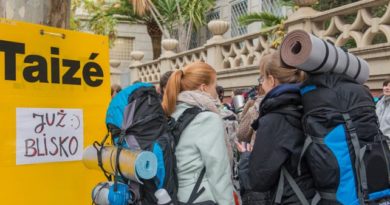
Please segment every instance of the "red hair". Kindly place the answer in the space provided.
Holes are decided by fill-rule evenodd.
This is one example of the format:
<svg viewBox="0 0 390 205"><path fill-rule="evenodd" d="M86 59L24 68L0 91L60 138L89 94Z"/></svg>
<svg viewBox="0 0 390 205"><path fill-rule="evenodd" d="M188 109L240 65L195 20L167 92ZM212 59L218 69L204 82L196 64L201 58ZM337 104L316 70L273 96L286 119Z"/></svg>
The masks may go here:
<svg viewBox="0 0 390 205"><path fill-rule="evenodd" d="M166 114L166 115L170 116L175 110L177 101L177 97L181 91L196 90L203 84L209 85L213 83L216 75L216 71L212 67L206 63L202 62L195 62L188 65L181 70L176 71L170 76L166 86L166 90L164 92L162 106Z"/></svg>

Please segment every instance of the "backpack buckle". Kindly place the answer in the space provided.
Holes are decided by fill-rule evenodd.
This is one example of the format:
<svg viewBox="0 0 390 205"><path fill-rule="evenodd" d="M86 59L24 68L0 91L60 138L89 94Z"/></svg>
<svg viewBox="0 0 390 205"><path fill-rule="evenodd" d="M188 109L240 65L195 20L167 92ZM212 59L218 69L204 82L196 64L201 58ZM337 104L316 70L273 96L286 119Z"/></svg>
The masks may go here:
<svg viewBox="0 0 390 205"><path fill-rule="evenodd" d="M168 120L167 125L168 123L168 128L169 130L173 130L174 129L176 125L176 121L173 117L169 117Z"/></svg>

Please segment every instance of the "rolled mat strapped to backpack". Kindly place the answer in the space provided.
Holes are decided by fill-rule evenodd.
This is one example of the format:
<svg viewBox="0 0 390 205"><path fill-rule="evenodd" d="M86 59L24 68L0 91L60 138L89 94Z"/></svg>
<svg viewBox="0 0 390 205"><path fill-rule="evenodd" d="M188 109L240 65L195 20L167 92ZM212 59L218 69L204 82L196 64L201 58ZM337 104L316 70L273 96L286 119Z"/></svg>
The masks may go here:
<svg viewBox="0 0 390 205"><path fill-rule="evenodd" d="M157 171L157 159L155 155L151 152L147 151L136 151L134 152L127 149L123 149L120 153L119 160L119 168L123 176L129 179L137 181L142 183L139 178L146 179L151 179L156 175ZM102 165L104 169L110 174L115 174L115 168L117 156L117 148L113 146L104 146L101 153ZM88 146L84 151L82 160L85 166L90 169L100 170L98 162L98 150L92 146Z"/></svg>
<svg viewBox="0 0 390 205"><path fill-rule="evenodd" d="M336 46L302 30L297 30L289 33L284 39L280 49L282 62L288 66L294 67L305 71L309 73L325 73L329 72L343 74L355 79L358 83L362 84L368 80L369 76L369 67L366 61Z"/></svg>

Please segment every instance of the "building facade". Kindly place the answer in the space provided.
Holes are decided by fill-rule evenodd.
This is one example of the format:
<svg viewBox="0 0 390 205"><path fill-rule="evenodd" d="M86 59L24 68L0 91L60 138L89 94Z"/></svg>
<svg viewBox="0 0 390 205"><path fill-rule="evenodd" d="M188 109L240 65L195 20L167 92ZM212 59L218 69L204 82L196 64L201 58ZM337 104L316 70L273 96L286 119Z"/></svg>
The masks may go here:
<svg viewBox="0 0 390 205"><path fill-rule="evenodd" d="M130 54L133 51L140 51L144 53L143 61L147 62L153 60L152 40L148 34L145 25L137 24L131 24L124 18L118 16L118 23L116 27L117 33L117 38L110 50L110 65L111 83L120 85L123 87L132 83L129 67L131 65L132 61ZM268 11L277 15L287 15L288 9L279 5L277 0L216 0L214 9L206 13L206 21L209 22L213 20L220 19L230 23L229 31L224 34L225 39L226 38L238 37L250 33L258 32L261 27L261 23L254 23L248 26L239 26L238 19L241 15L252 12ZM190 45L190 49L194 49L205 44L208 39L212 36L211 32L207 29L207 26L203 26L200 30L193 32ZM87 21L87 15L81 10L76 14L80 16L84 15L84 16ZM116 0L110 0L112 4Z"/></svg>

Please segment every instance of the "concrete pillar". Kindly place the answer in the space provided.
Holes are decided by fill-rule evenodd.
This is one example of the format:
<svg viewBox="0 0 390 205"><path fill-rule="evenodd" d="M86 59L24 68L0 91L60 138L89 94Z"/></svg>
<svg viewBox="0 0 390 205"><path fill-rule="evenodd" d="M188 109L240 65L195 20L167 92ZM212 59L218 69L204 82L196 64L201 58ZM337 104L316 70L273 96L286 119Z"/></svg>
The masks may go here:
<svg viewBox="0 0 390 205"><path fill-rule="evenodd" d="M299 29L302 29L306 31L311 33L312 31L310 18L318 13L319 12L310 7L318 1L316 0L294 0L295 4L299 6L300 8L291 15L290 15L285 23L288 29L288 32Z"/></svg>
<svg viewBox="0 0 390 205"><path fill-rule="evenodd" d="M141 80L139 75L138 72L138 66L142 64L141 60L143 59L144 55L144 53L140 51L134 51L130 53L132 61L132 62L129 68L130 70L130 83L134 83L132 82Z"/></svg>
<svg viewBox="0 0 390 205"><path fill-rule="evenodd" d="M213 36L212 38L208 40L205 46L207 50L207 60L206 62L212 66L212 67L218 71L223 69L223 59L221 41L222 43L224 39L223 35L228 31L229 27L229 23L225 21L221 20L214 20L209 22L208 27L211 32L212 32Z"/></svg>
<svg viewBox="0 0 390 205"><path fill-rule="evenodd" d="M160 63L160 75L162 75L167 72L172 70L171 62L169 58L175 55L176 53L175 51L177 47L178 43L179 42L175 39L163 39L162 42L163 52L160 58L159 57Z"/></svg>

